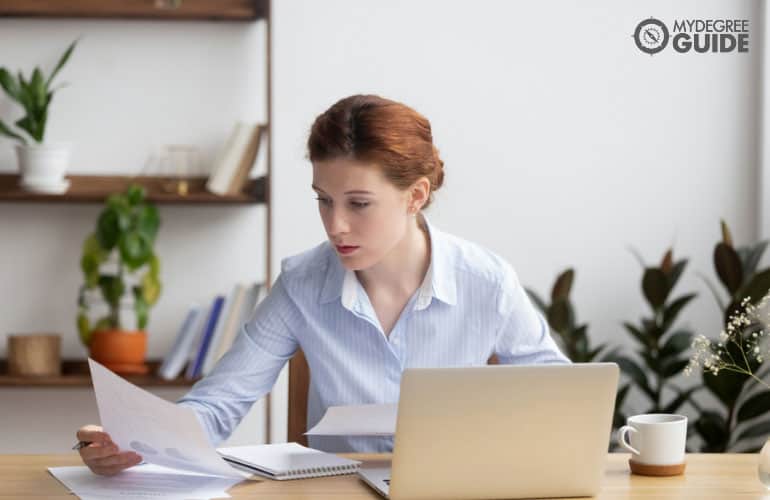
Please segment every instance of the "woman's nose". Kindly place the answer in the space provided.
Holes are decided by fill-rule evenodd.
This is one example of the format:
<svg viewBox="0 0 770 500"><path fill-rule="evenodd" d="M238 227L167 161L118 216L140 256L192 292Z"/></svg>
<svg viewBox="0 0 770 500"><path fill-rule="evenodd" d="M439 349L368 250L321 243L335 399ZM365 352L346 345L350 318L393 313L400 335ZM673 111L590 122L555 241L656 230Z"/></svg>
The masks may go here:
<svg viewBox="0 0 770 500"><path fill-rule="evenodd" d="M340 210L333 210L329 217L329 234L333 236L346 233L349 231L349 225L346 217L344 213Z"/></svg>

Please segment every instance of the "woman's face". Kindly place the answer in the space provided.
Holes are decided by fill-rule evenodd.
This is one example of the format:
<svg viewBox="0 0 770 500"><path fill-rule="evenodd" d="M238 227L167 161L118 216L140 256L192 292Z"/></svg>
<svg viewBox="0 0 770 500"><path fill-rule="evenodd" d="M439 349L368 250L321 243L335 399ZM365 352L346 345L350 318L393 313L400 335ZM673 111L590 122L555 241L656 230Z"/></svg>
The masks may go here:
<svg viewBox="0 0 770 500"><path fill-rule="evenodd" d="M379 166L345 158L313 163L313 188L317 195L319 211L326 232L344 267L350 270L363 270L378 264L406 235L409 222L414 220L408 213L410 197L409 192L400 190L387 180Z"/></svg>

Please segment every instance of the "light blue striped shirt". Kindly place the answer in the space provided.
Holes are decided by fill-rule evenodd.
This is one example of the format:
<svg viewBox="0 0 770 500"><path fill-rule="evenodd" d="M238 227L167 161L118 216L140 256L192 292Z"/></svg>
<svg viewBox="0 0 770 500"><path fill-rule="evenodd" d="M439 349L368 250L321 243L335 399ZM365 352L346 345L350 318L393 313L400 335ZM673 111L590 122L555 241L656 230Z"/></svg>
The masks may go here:
<svg viewBox="0 0 770 500"><path fill-rule="evenodd" d="M555 345L546 322L527 297L512 267L501 258L477 245L442 232L426 220L431 243L431 261L423 283L410 299L388 336L384 332L365 291L353 272L345 269L328 241L304 253L283 260L280 274L267 297L258 305L231 348L206 378L198 382L178 403L194 408L214 444L227 438L256 400L270 391L281 369L300 346L304 352L311 372L308 402L308 428L315 426L329 406L398 402L401 374L406 367L484 366L493 353L504 364L565 363L569 361ZM310 447L333 452L392 452L393 439L383 437L309 437Z"/></svg>

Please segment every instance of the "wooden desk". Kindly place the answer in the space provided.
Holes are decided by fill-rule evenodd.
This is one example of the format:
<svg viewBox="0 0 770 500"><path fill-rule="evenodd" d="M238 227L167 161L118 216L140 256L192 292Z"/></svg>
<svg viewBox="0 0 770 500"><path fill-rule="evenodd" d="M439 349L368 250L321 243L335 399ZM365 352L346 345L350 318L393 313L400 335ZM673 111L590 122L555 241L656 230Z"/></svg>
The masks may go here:
<svg viewBox="0 0 770 500"><path fill-rule="evenodd" d="M693 454L688 456L687 472L683 476L664 478L655 478L632 476L628 473L627 454L609 454L605 479L599 499L709 499L732 500L770 498L770 493L757 479L757 454ZM42 498L58 500L70 500L74 498L46 469L50 466L82 465L77 454L55 455L0 455L0 498ZM296 498L328 500L376 499L381 498L355 476L339 476L333 477L279 482L268 480L238 484L228 492L236 499L289 499ZM388 455L345 455L351 458L368 461L388 459Z"/></svg>

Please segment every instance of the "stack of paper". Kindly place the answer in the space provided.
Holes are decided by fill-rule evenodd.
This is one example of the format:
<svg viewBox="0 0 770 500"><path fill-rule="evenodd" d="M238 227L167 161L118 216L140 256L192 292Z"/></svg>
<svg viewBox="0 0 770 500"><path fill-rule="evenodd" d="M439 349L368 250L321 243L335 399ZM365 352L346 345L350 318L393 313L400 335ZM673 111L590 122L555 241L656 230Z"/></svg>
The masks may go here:
<svg viewBox="0 0 770 500"><path fill-rule="evenodd" d="M62 467L48 468L49 472L61 482L74 494L83 500L110 499L194 499L231 498L226 491L241 479L217 477L186 472L149 464L143 464L128 469L119 474L110 477L95 475L86 466L74 467Z"/></svg>

